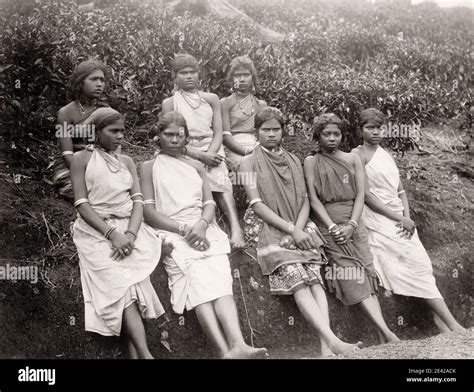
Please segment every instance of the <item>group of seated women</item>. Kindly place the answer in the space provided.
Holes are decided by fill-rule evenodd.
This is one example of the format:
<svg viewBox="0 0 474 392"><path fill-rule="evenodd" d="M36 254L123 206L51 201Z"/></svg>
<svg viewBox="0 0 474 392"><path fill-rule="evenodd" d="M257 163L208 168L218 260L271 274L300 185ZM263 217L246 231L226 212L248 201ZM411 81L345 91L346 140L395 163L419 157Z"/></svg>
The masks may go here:
<svg viewBox="0 0 474 392"><path fill-rule="evenodd" d="M430 259L419 239L395 161L382 147L384 114L373 107L360 112L358 131L362 133L364 143L348 154L339 149L345 130L344 122L335 114L322 114L314 119L315 150L302 162L281 145L286 133L283 113L255 97L256 73L254 63L246 56L237 57L230 63L229 78L233 85L233 94L220 100L215 94L199 91L199 62L190 54L177 54L171 64L175 88L172 96L162 102L162 112L156 127L156 153L152 159L142 163L138 175L133 159L120 152L125 130L125 117L99 100L105 89L105 65L91 59L78 65L71 76L70 92L73 100L58 111L58 124L91 126L96 138L88 145L80 135L59 137L61 155L55 160L54 177L62 195L73 200L78 213L73 229L73 239L78 251L85 306L85 329L99 334L125 337L130 358L151 358L142 319L159 318L165 311L149 278L161 258L167 274L172 310L179 314L194 309L199 323L220 358L266 358L267 349L250 347L244 340L233 295L233 283L228 256L232 249L254 250L263 275L268 276L269 290L273 295L291 295L303 317L319 336L322 354L327 356L359 349L362 343L349 344L337 337L331 329L326 292L332 293L346 306L357 305L373 324L380 343L399 341L397 335L387 327L377 295L381 290L425 299L433 312L435 324L443 331L464 331L448 309L436 285ZM247 196L247 205L242 228L238 217L229 170L254 180L243 183ZM230 231L229 236L216 222L216 207L226 216ZM162 255L162 244L167 244L167 255Z"/></svg>

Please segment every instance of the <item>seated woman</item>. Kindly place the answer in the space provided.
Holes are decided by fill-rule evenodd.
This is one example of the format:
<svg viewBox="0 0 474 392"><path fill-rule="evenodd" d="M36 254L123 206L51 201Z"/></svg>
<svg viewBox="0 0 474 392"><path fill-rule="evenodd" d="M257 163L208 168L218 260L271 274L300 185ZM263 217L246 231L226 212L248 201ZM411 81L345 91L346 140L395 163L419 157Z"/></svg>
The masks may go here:
<svg viewBox="0 0 474 392"><path fill-rule="evenodd" d="M252 152L257 143L254 133L254 124L255 114L259 108L267 104L263 101L257 99L253 93L257 79L257 75L255 67L251 59L247 55L234 58L231 62L227 78L233 83L234 93L226 98L221 99L221 103L223 134L223 143L226 148L226 156L229 169L234 171L238 171L241 159Z"/></svg>
<svg viewBox="0 0 474 392"><path fill-rule="evenodd" d="M157 265L160 257L161 243L151 228L142 223L143 215L143 201L135 165L132 159L127 156L114 153L123 139L124 127L124 119L118 112L110 108L99 108L85 121L94 125L98 136L95 144L82 151L75 153L71 163L71 177L75 200L74 204L79 214L73 228L73 239L78 251L85 308L85 329L106 336L117 336L124 332L131 358L153 358L147 346L146 336L142 318L156 318L163 314L164 310L150 282L150 275Z"/></svg>
<svg viewBox="0 0 474 392"><path fill-rule="evenodd" d="M255 127L259 144L250 155L243 158L241 162L241 173L248 174L245 178L251 178L252 174L256 174L254 183L248 183L244 186L250 201L244 220L247 224L244 229L246 236L256 245L257 257L263 274L269 276L270 292L275 295L292 295L301 313L310 324L320 334L321 350L323 355L337 354L357 348L357 345L345 343L335 336L330 328L327 299L324 291L320 268L326 262L321 248L325 242L314 223L308 220L310 208L301 164L297 157L283 149L280 144L284 135L283 115L275 108L265 107L258 110L255 117Z"/></svg>
<svg viewBox="0 0 474 392"><path fill-rule="evenodd" d="M171 303L174 311L180 315L185 310L195 309L198 320L205 333L211 340L221 358L264 358L267 350L252 348L245 343L240 329L238 316L232 293L232 279L229 260L227 255L230 251L228 237L215 222L215 203L212 198L205 169L199 162L182 155L189 134L184 116L176 112L168 112L161 117L158 124L158 131L160 151L153 160L143 163L140 174L145 200L145 221L157 230L157 234L166 237L166 242L171 243L174 248L169 256L164 259L171 295Z"/></svg>
<svg viewBox="0 0 474 392"><path fill-rule="evenodd" d="M69 94L72 99L70 103L60 109L57 118L56 134L61 152L60 156L56 156L53 165L53 174L52 179L60 194L68 200L73 200L73 195L70 174L70 169L73 153L84 149L86 145L94 141L93 131L92 133L88 127L82 127L83 123L97 108L107 106L99 101L105 87L105 65L100 62L93 60L87 60L76 66L70 78L69 85Z"/></svg>
<svg viewBox="0 0 474 392"><path fill-rule="evenodd" d="M210 188L221 210L227 217L231 232L230 242L233 248L239 249L245 246L243 235L239 222L230 180L225 162L225 156L222 144L222 122L219 98L215 94L198 91L198 62L194 57L188 54L178 54L174 59L172 66L176 89L173 96L164 100L162 106L162 113L174 111L178 112L185 118L190 134L186 148L187 155L202 162L206 167Z"/></svg>
<svg viewBox="0 0 474 392"><path fill-rule="evenodd" d="M352 151L359 156L365 169L366 176L365 193L365 207L362 216L368 231L368 240L374 259L374 265L380 275L384 289L400 295L423 298L432 309L435 322L442 331L456 331L461 332L465 329L454 319L436 285L430 259L418 236L414 221L411 219L408 199L402 184L396 164L391 155L379 146L384 136L381 126L385 123L385 118L382 112L373 108L361 111L359 118L359 123L364 141L362 145Z"/></svg>
<svg viewBox="0 0 474 392"><path fill-rule="evenodd" d="M367 232L360 218L364 204L364 182L362 165L356 155L340 151L339 146L342 140L342 122L335 114L327 113L315 119L314 139L319 141L319 148L314 155L306 158L304 164L304 171L310 199L312 215L326 240L325 253L328 258L330 266L325 273L329 288L346 305L360 304L377 328L377 335L380 343L399 340L395 334L389 329L384 320L378 300L375 293L378 289L378 281L367 239Z"/></svg>

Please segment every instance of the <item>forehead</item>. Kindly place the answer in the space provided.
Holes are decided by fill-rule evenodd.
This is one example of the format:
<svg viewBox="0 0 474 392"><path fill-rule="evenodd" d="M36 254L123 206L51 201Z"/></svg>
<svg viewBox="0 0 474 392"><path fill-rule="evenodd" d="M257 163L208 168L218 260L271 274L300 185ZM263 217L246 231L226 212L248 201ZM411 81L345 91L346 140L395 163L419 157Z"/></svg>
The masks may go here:
<svg viewBox="0 0 474 392"><path fill-rule="evenodd" d="M241 66L234 69L233 74L249 74L251 73L249 69L245 67Z"/></svg>
<svg viewBox="0 0 474 392"><path fill-rule="evenodd" d="M281 126L279 122L274 118L271 119L266 121L262 124L260 128L281 128Z"/></svg>
<svg viewBox="0 0 474 392"><path fill-rule="evenodd" d="M323 130L323 132L339 132L341 131L338 125L336 124L331 123L331 124L326 125Z"/></svg>
<svg viewBox="0 0 474 392"><path fill-rule="evenodd" d="M163 132L170 133L178 133L182 131L184 131L184 127L180 126L177 125L173 123L173 124L168 125L163 131Z"/></svg>
<svg viewBox="0 0 474 392"><path fill-rule="evenodd" d="M189 66L184 68L183 68L176 72L179 73L184 73L197 72L197 68Z"/></svg>
<svg viewBox="0 0 474 392"><path fill-rule="evenodd" d="M123 129L125 125L124 122L124 120L120 119L118 120L116 120L105 127L105 128L110 129Z"/></svg>
<svg viewBox="0 0 474 392"><path fill-rule="evenodd" d="M381 126L377 122L373 120L371 120L367 121L364 125L364 127L377 127Z"/></svg>
<svg viewBox="0 0 474 392"><path fill-rule="evenodd" d="M100 77L104 77L104 74L102 70L96 70L94 71L90 74L88 76L89 78Z"/></svg>

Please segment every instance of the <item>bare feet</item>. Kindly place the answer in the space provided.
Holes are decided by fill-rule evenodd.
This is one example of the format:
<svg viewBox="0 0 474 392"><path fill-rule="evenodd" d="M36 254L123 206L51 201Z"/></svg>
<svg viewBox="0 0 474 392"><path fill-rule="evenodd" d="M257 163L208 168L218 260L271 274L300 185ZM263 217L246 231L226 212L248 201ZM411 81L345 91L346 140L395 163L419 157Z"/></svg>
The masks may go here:
<svg viewBox="0 0 474 392"><path fill-rule="evenodd" d="M341 341L341 342L331 346L331 351L332 349L333 353L337 355L346 353L358 350L362 348L363 343L359 341L355 344L351 344L347 343Z"/></svg>
<svg viewBox="0 0 474 392"><path fill-rule="evenodd" d="M241 249L245 248L245 241L242 230L241 231L240 227L237 229L231 230L230 243L232 249L234 250Z"/></svg>
<svg viewBox="0 0 474 392"><path fill-rule="evenodd" d="M257 348L251 347L245 344L243 345L236 346L231 349L224 355L223 359L266 359L268 356L267 349L263 348Z"/></svg>
<svg viewBox="0 0 474 392"><path fill-rule="evenodd" d="M331 357L335 356L335 353L328 347L321 347L321 356L326 357Z"/></svg>
<svg viewBox="0 0 474 392"><path fill-rule="evenodd" d="M393 332L389 333L391 334L385 335L385 338L387 343L396 342L400 341L400 340Z"/></svg>

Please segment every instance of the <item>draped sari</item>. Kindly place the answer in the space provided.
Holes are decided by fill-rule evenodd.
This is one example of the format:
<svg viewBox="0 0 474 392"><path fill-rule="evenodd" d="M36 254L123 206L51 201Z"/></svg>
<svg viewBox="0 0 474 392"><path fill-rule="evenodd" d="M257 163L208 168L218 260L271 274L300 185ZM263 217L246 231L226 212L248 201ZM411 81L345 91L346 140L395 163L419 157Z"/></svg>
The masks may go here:
<svg viewBox="0 0 474 392"><path fill-rule="evenodd" d="M402 239L397 232L399 228L395 226L397 222L392 220L385 216L374 211L366 205L362 216L368 230L368 239L374 259L374 265L381 278L383 287L388 290L392 291L396 294L424 298L442 298L441 294L437 288L430 259L418 236L417 230L411 239ZM370 192L386 206L402 216L404 207L398 193L398 187L400 180L398 168L389 153L379 146L372 158L365 166Z"/></svg>
<svg viewBox="0 0 474 392"><path fill-rule="evenodd" d="M211 246L205 251L198 251L191 247L184 238L178 234L164 230L157 230L158 235L166 237L166 241L172 243L174 248L169 256L165 258L164 263L168 278L168 282L171 293L171 304L175 312L181 314L185 309L190 310L203 303L211 301L226 295L232 295L232 279L229 260L227 255L230 251L230 245L227 235L222 231L214 220L209 225L205 234ZM156 156L153 166L152 175L155 198L155 205L158 212L174 220L191 226L201 219L202 213L202 180L196 169L184 160L179 159L160 153Z"/></svg>
<svg viewBox="0 0 474 392"><path fill-rule="evenodd" d="M161 242L150 227L144 223L141 224L134 245L135 249L127 256L118 262L111 259L111 242L78 215L73 227L73 239L78 251L81 279L85 308L85 330L108 336L121 334L123 311L135 301L143 318L156 318L165 313L149 277L159 262L161 251ZM127 229L133 206L130 195L133 179L127 167L117 159L94 147L85 172L85 179L89 204L100 217L110 226L116 227L119 232L124 233Z"/></svg>
<svg viewBox="0 0 474 392"><path fill-rule="evenodd" d="M327 228L314 216L315 221L326 240L325 253L329 262L329 267L325 272L329 290L346 305L352 305L360 302L367 298L373 293L377 291L378 285L378 278L373 263L373 258L368 245L367 232L363 222L359 222L359 226L354 232L352 239L343 245L337 244ZM346 163L328 154L318 151L314 156L314 185L316 193L333 222L337 224L346 224L351 218L356 193L355 174L352 168Z"/></svg>

